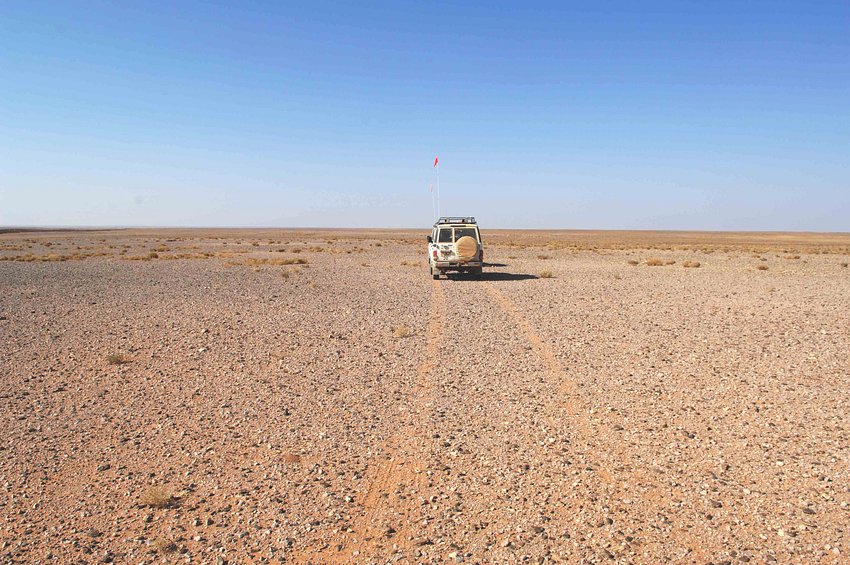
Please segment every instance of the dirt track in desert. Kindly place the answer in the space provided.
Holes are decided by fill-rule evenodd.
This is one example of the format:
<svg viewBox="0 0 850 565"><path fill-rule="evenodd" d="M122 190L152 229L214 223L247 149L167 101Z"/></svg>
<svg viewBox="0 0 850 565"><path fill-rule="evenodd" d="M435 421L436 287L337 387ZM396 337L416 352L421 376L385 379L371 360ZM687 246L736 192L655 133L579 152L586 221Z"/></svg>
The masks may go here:
<svg viewBox="0 0 850 565"><path fill-rule="evenodd" d="M482 279L430 280L425 254L425 230L126 230L0 233L0 562L395 563L619 562L624 563L847 562L850 544L850 234L724 234L656 232L489 232L483 228L488 266Z"/></svg>

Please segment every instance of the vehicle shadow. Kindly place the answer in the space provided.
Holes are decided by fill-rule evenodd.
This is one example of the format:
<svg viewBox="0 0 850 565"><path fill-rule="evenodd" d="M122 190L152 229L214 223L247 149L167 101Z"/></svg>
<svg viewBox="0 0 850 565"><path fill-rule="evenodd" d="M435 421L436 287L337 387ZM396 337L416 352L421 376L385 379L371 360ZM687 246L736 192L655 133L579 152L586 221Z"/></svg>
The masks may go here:
<svg viewBox="0 0 850 565"><path fill-rule="evenodd" d="M463 273L451 273L446 275L448 280L457 281L467 281L471 282L486 281L517 281L535 279L539 278L538 276L529 274L494 272L485 272L481 276L477 276Z"/></svg>

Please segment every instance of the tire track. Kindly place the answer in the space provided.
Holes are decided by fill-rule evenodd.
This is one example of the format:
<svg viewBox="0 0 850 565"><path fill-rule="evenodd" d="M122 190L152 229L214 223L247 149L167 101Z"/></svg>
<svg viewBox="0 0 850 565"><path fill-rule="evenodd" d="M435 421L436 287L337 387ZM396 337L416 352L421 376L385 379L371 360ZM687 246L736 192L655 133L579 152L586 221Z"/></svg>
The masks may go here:
<svg viewBox="0 0 850 565"><path fill-rule="evenodd" d="M669 511L670 489L665 487L635 464L634 458L622 449L612 445L592 446L593 440L599 436L594 433L587 413L581 409L577 383L569 376L551 348L539 336L532 325L515 304L491 283L486 283L486 291L503 311L508 314L524 336L527 342L544 363L552 379L556 381L558 389L566 396L564 405L569 420L585 448L585 456L592 462L597 474L613 492L615 498L619 499L639 497L649 516L665 516ZM711 541L701 532L695 533L685 529L672 529L668 534L690 550L689 558L704 562L709 561L712 550L720 551L722 547L708 547ZM615 477L605 468L608 463L599 455L601 446L608 453L613 452L617 460L630 470L625 478Z"/></svg>
<svg viewBox="0 0 850 565"><path fill-rule="evenodd" d="M292 557L297 563L354 563L373 560L376 556L410 549L413 521L409 515L416 507L415 495L426 486L426 466L421 455L424 436L411 421L398 426L396 432L383 443L381 459L368 468L365 479L367 487L361 503L362 512L355 516L346 533L333 543L310 548ZM440 349L446 317L446 301L441 282L436 280L432 282L431 304L426 332L426 345L423 360L417 369L410 403L414 406L425 402L432 387L431 376L436 365L434 360Z"/></svg>

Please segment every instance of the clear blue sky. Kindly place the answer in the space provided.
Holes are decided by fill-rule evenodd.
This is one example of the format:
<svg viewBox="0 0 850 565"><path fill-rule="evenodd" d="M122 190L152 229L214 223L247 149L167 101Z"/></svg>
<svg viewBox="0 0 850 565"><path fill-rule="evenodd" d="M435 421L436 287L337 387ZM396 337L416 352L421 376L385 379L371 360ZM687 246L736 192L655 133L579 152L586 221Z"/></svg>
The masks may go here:
<svg viewBox="0 0 850 565"><path fill-rule="evenodd" d="M486 227L803 230L850 231L850 2L768 2L728 2L442 3L210 2L0 2L0 225L333 226L429 226L433 216L428 184L434 181L433 158L440 154L443 214L475 214Z"/></svg>

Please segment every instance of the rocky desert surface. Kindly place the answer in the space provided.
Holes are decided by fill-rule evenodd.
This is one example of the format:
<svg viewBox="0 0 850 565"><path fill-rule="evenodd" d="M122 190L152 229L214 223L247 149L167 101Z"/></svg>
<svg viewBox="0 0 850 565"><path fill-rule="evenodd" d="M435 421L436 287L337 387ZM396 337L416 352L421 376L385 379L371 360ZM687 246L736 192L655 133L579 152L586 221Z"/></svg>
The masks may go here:
<svg viewBox="0 0 850 565"><path fill-rule="evenodd" d="M488 231L484 225L487 266L483 279L430 280L424 230L169 230L7 231L0 238L0 563L558 563L841 563L850 553L850 235Z"/></svg>

